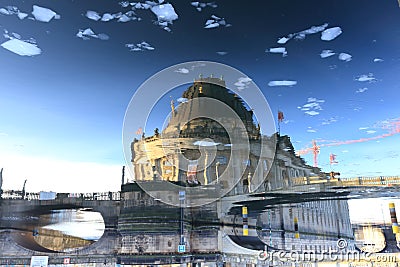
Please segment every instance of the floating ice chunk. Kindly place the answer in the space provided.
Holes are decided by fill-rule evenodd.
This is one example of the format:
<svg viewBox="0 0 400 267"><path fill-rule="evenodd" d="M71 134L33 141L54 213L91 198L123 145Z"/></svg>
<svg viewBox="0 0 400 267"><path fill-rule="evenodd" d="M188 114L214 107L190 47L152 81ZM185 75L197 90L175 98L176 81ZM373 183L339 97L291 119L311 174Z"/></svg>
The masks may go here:
<svg viewBox="0 0 400 267"><path fill-rule="evenodd" d="M291 38L283 37L281 38L279 38L277 42L279 44L286 44L290 39Z"/></svg>
<svg viewBox="0 0 400 267"><path fill-rule="evenodd" d="M286 56L287 54L286 48L284 47L277 47L275 48L270 48L266 50L267 54L268 52L271 53L280 53L283 55L281 56Z"/></svg>
<svg viewBox="0 0 400 267"><path fill-rule="evenodd" d="M324 30L321 34L321 40L328 41L330 41L334 39L340 35L341 33L342 35L342 31L340 27L334 27Z"/></svg>
<svg viewBox="0 0 400 267"><path fill-rule="evenodd" d="M24 19L29 15L27 13L19 12L17 15L19 19L23 20Z"/></svg>
<svg viewBox="0 0 400 267"><path fill-rule="evenodd" d="M106 13L102 15L101 21L102 21L106 22L114 19L114 16L113 15L109 13Z"/></svg>
<svg viewBox="0 0 400 267"><path fill-rule="evenodd" d="M301 40L305 39L306 35L314 34L322 31L325 30L328 25L326 22L325 24L318 26L313 26L308 29L296 33L292 33L287 36L288 37L282 37L278 39L277 43L281 44L285 44L286 43L291 39L293 38L297 40Z"/></svg>
<svg viewBox="0 0 400 267"><path fill-rule="evenodd" d="M207 6L209 7L216 8L217 6L218 5L214 3L216 2L206 3L202 3L195 1L196 2L191 2L191 5L195 7L197 11L201 12L203 8L207 7Z"/></svg>
<svg viewBox="0 0 400 267"><path fill-rule="evenodd" d="M130 5L129 1L122 1L118 3L120 4L120 5L125 8L129 6Z"/></svg>
<svg viewBox="0 0 400 267"><path fill-rule="evenodd" d="M359 77L355 78L356 81L363 82L371 82L376 81L376 78L372 76L374 75L370 73L371 74L365 75L367 74L360 75Z"/></svg>
<svg viewBox="0 0 400 267"><path fill-rule="evenodd" d="M94 36L95 34L91 28L89 28L85 29L82 33L84 34L82 35Z"/></svg>
<svg viewBox="0 0 400 267"><path fill-rule="evenodd" d="M365 87L364 88L360 88L355 92L358 93L363 93L367 91L369 89Z"/></svg>
<svg viewBox="0 0 400 267"><path fill-rule="evenodd" d="M43 22L48 22L52 19L57 15L57 13L50 9L34 5L33 4L33 8L32 15L34 16L36 20Z"/></svg>
<svg viewBox="0 0 400 267"><path fill-rule="evenodd" d="M21 39L21 35L17 34L19 33L14 33L13 31L12 35L17 39Z"/></svg>
<svg viewBox="0 0 400 267"><path fill-rule="evenodd" d="M0 8L0 13L4 15L11 15L14 13L12 13L6 9L4 8Z"/></svg>
<svg viewBox="0 0 400 267"><path fill-rule="evenodd" d="M312 116L314 116L320 114L319 112L313 110L311 111L306 111L305 114Z"/></svg>
<svg viewBox="0 0 400 267"><path fill-rule="evenodd" d="M216 28L220 26L228 27L232 25L227 23L226 22L224 18L217 17L219 16L212 15L211 18L206 21L204 29L205 28L207 29Z"/></svg>
<svg viewBox="0 0 400 267"><path fill-rule="evenodd" d="M338 57L339 59L340 60L348 62L352 60L352 56L350 54L344 53L340 53Z"/></svg>
<svg viewBox="0 0 400 267"><path fill-rule="evenodd" d="M216 54L223 56L228 54L228 52L224 51L219 51L215 53L218 53Z"/></svg>
<svg viewBox="0 0 400 267"><path fill-rule="evenodd" d="M323 50L320 55L321 58L325 58L335 55L335 53L331 50Z"/></svg>
<svg viewBox="0 0 400 267"><path fill-rule="evenodd" d="M380 58L376 58L372 61L375 62L383 62L384 60Z"/></svg>
<svg viewBox="0 0 400 267"><path fill-rule="evenodd" d="M101 19L101 17L98 12L92 11L90 10L86 12L86 17L92 20L97 21Z"/></svg>
<svg viewBox="0 0 400 267"><path fill-rule="evenodd" d="M151 7L151 11L156 15L159 21L166 21L170 23L179 18L173 7L171 4L160 4L162 5L158 5Z"/></svg>
<svg viewBox="0 0 400 267"><path fill-rule="evenodd" d="M101 40L108 40L109 38L109 36L108 35L103 33L97 34L95 34L93 30L90 28L88 28L84 30L79 30L77 34L75 35L79 38L81 38L85 40L91 39L88 37L97 38Z"/></svg>
<svg viewBox="0 0 400 267"><path fill-rule="evenodd" d="M278 80L274 81L270 81L268 84L268 86L272 87L277 86L293 86L297 84L297 81L285 80Z"/></svg>
<svg viewBox="0 0 400 267"><path fill-rule="evenodd" d="M177 70L174 71L180 73L185 74L189 73L189 70L185 68L180 68Z"/></svg>
<svg viewBox="0 0 400 267"><path fill-rule="evenodd" d="M189 101L187 100L189 99L181 97L177 99L177 102L181 103L185 103Z"/></svg>
<svg viewBox="0 0 400 267"><path fill-rule="evenodd" d="M216 23L212 23L205 26L204 28L208 29L215 28L219 27L221 25L219 23L215 22Z"/></svg>
<svg viewBox="0 0 400 267"><path fill-rule="evenodd" d="M327 23L322 24L324 25L317 26L313 26L310 28L303 31L299 32L299 34L314 34L325 30L328 25Z"/></svg>
<svg viewBox="0 0 400 267"><path fill-rule="evenodd" d="M118 22L127 22L131 20L131 18L124 14L118 19Z"/></svg>
<svg viewBox="0 0 400 267"><path fill-rule="evenodd" d="M22 56L32 56L41 54L41 49L34 44L16 39L11 39L1 44L2 47L12 52Z"/></svg>

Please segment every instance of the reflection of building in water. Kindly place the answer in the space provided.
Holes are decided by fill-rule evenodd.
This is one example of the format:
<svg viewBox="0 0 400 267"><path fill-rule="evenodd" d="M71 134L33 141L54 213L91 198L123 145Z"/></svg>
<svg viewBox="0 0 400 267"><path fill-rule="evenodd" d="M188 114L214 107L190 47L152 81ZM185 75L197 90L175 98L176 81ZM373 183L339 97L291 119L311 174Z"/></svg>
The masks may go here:
<svg viewBox="0 0 400 267"><path fill-rule="evenodd" d="M303 184L312 176L324 175L316 168L306 165L303 159L295 155L293 147L288 136L273 135L269 137L261 134L260 128L254 118L252 110L246 106L240 98L226 89L224 80L216 78L200 78L183 93L182 97L188 100L178 106L171 105L172 112L169 123L160 134L156 128L154 135L139 140L135 139L131 144L132 160L134 167L134 179L138 181L153 180L178 181L189 184L200 184L204 185L219 182L226 187L232 185L230 180L226 181L218 180L225 171L232 181L233 179L236 166L240 165L243 170L240 174L240 181L230 194L241 194L256 190L256 186L261 185L257 191L264 191L287 188L297 184ZM219 122L209 118L202 117L203 110L213 108L200 102L190 101L203 98L211 98L222 102L234 111L237 117L229 116L221 117ZM247 134L251 152L245 155L237 151L231 151L230 134L238 130L240 125L244 125ZM201 150L201 146L216 145L216 155L215 158L209 150ZM235 153L236 162L233 163L233 171L227 167L230 161L231 153ZM279 146L275 144L279 137ZM182 160L183 155L187 160Z"/></svg>
<svg viewBox="0 0 400 267"><path fill-rule="evenodd" d="M259 233L261 239L268 245L272 247L287 250L294 250L299 251L310 250L318 252L338 249L337 244L337 240L341 238L347 240L347 249L354 250L354 238L349 215L347 200L322 200L286 205L280 205L275 208L265 211L259 215L257 223L262 229Z"/></svg>
<svg viewBox="0 0 400 267"><path fill-rule="evenodd" d="M223 185L225 181L218 180L227 167L231 157L230 132L234 132L238 124L243 123L248 136L250 147L249 155L235 154L240 160L234 164L244 164L244 169L239 182L228 195L234 198L238 195L250 192L260 192L287 189L297 185L310 184L310 176L326 178L326 174L316 168L306 165L303 159L295 155L289 136L268 136L261 135L260 128L253 118L253 113L238 96L228 91L223 80L215 78L197 79L181 96L188 100L176 107L171 103L171 116L167 126L160 132L156 129L154 135L133 141L131 145L135 181L166 181L177 182L182 185L192 186L198 184L206 185L219 182ZM336 243L339 237L348 240L350 249L354 248L352 231L349 216L348 206L346 200L325 200L286 205L278 205L269 211L260 213L257 218L249 218L249 228L261 227L260 238L264 244L277 249L292 249L301 250L314 249L318 251L337 248ZM124 186L122 191L124 204L119 221L119 230L122 236L121 254L174 253L181 242L180 238L179 207L169 206L151 198L140 189L135 182ZM234 215L228 215L228 210L220 210L222 203L218 201L204 206L184 209L184 237L187 251L195 253L224 253L223 236L241 235L238 217ZM202 117L202 109L211 107L202 106L202 102L190 101L201 97L206 97L218 100L229 106L240 119L239 123L233 117L223 118L221 123L209 118ZM215 158L203 151L199 145L216 147L216 154ZM259 188L255 188L255 181L259 181ZM255 172L257 177L248 180ZM188 161L181 160L182 154ZM256 231L250 231L258 238ZM260 146L263 140L266 146ZM232 180L235 175L229 173ZM248 156L246 161L241 160Z"/></svg>

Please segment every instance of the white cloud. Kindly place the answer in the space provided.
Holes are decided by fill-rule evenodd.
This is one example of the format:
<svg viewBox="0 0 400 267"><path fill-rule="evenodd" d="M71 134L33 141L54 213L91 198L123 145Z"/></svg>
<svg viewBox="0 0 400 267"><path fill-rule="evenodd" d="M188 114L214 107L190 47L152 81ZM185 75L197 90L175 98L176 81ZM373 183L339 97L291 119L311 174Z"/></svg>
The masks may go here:
<svg viewBox="0 0 400 267"><path fill-rule="evenodd" d="M311 116L314 116L320 114L319 112L315 111L306 111L305 114L307 114Z"/></svg>
<svg viewBox="0 0 400 267"><path fill-rule="evenodd" d="M384 60L380 58L376 58L372 61L375 62L383 62Z"/></svg>
<svg viewBox="0 0 400 267"><path fill-rule="evenodd" d="M346 53L340 53L338 57L339 59L340 60L348 62L352 60L352 56L350 54Z"/></svg>
<svg viewBox="0 0 400 267"><path fill-rule="evenodd" d="M371 82L376 81L376 79L372 73L367 74L369 75L364 74L359 76L356 78L355 79L356 81L363 82Z"/></svg>
<svg viewBox="0 0 400 267"><path fill-rule="evenodd" d="M177 99L177 102L181 103L185 103L189 101L187 100L189 99L181 97Z"/></svg>
<svg viewBox="0 0 400 267"><path fill-rule="evenodd" d="M363 88L358 88L360 89L356 90L356 93L363 93L367 91L369 89L365 87Z"/></svg>
<svg viewBox="0 0 400 267"><path fill-rule="evenodd" d="M299 110L304 111L304 113L308 115L313 116L320 114L320 112L318 111L322 110L322 108L321 104L325 102L325 100L321 100L316 98L311 97L307 99L307 103L302 106L299 106L298 109L301 109Z"/></svg>
<svg viewBox="0 0 400 267"><path fill-rule="evenodd" d="M228 54L228 52L224 51L219 51L215 53L218 53L216 54L223 56Z"/></svg>
<svg viewBox="0 0 400 267"><path fill-rule="evenodd" d="M237 87L238 90L242 90L248 87L248 86L252 80L248 77L240 77L236 83L233 84Z"/></svg>
<svg viewBox="0 0 400 267"><path fill-rule="evenodd" d="M185 74L189 73L189 70L185 68L180 68L177 70L174 71L180 73Z"/></svg>
<svg viewBox="0 0 400 267"><path fill-rule="evenodd" d="M1 44L2 47L16 54L23 56L33 56L41 54L42 50L35 44L17 39L11 39Z"/></svg>
<svg viewBox="0 0 400 267"><path fill-rule="evenodd" d="M374 130L369 130L365 132L368 134L373 134L377 132Z"/></svg>
<svg viewBox="0 0 400 267"><path fill-rule="evenodd" d="M312 128L313 127L308 127L307 132L311 133L315 133L318 131Z"/></svg>
<svg viewBox="0 0 400 267"><path fill-rule="evenodd" d="M359 130L365 130L369 129L369 127L359 127Z"/></svg>
<svg viewBox="0 0 400 267"><path fill-rule="evenodd" d="M320 57L322 58L326 58L334 55L337 53L335 53L331 50L324 50L320 53Z"/></svg>
<svg viewBox="0 0 400 267"><path fill-rule="evenodd" d="M268 86L272 86L270 87L277 86L293 86L297 84L297 81L287 80L276 80L274 81L270 81L268 84Z"/></svg>
<svg viewBox="0 0 400 267"><path fill-rule="evenodd" d="M330 41L334 39L340 35L341 33L342 35L342 31L340 27L332 27L334 28L329 28L325 30L321 33L321 40L328 41Z"/></svg>

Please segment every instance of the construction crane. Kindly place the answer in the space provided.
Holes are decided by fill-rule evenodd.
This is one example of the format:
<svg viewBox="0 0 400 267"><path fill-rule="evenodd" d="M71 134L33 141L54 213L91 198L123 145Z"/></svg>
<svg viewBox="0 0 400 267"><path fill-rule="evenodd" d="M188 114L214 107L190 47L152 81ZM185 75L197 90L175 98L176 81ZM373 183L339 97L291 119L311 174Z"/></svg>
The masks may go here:
<svg viewBox="0 0 400 267"><path fill-rule="evenodd" d="M312 142L312 146L308 148L300 150L297 153L298 156L304 155L309 153L312 152L314 156L314 167L318 167L318 155L320 151L320 146L318 146L316 140L313 140Z"/></svg>
<svg viewBox="0 0 400 267"><path fill-rule="evenodd" d="M309 153L313 153L314 159L314 167L318 167L318 154L320 153L320 149L323 147L337 146L356 143L366 142L380 139L392 136L400 133L400 118L397 118L383 127L381 128L386 129L390 131L387 133L367 138L354 139L352 140L337 141L330 143L317 145L317 144L316 140L313 140L311 145L312 146L307 148L299 150L296 154L299 156L305 155ZM319 141L322 142L324 141Z"/></svg>

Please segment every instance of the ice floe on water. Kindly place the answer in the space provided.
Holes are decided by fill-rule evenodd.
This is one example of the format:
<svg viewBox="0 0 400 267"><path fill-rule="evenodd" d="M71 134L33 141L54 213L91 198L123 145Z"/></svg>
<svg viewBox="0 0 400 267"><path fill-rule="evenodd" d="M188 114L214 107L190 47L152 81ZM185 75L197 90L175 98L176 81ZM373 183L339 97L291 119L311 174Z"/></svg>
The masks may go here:
<svg viewBox="0 0 400 267"><path fill-rule="evenodd" d="M148 43L144 41L143 41L140 43L134 44L132 43L124 45L131 50L130 51L134 52L145 51L151 51L156 49L153 47Z"/></svg>
<svg viewBox="0 0 400 267"><path fill-rule="evenodd" d="M342 29L339 27L332 27L334 28L329 28L325 30L321 33L321 40L326 41L330 41L336 38L341 34L342 34Z"/></svg>
<svg viewBox="0 0 400 267"><path fill-rule="evenodd" d="M196 8L196 10L200 12L206 7L216 8L218 7L216 3L215 2L211 2L207 3L194 1L195 2L191 2L191 5Z"/></svg>
<svg viewBox="0 0 400 267"><path fill-rule="evenodd" d="M157 18L155 24L159 26L163 29L169 32L172 30L168 26L178 19L178 15L175 10L172 4L168 3L164 3L164 0L159 0L158 2L152 1L139 2L135 2L123 1L119 3L123 8L130 8L130 10L126 12L120 12L114 13L108 12L101 14L95 11L90 10L86 12L85 16L90 19L96 21L108 22L109 21L116 20L120 22L139 21L143 19L137 15L135 11L138 10L148 10L152 12Z"/></svg>
<svg viewBox="0 0 400 267"><path fill-rule="evenodd" d="M297 81L287 80L277 80L273 81L270 81L268 84L268 86L272 87L277 86L293 86L297 84Z"/></svg>
<svg viewBox="0 0 400 267"><path fill-rule="evenodd" d="M30 13L34 16L33 17L29 17L30 19L39 21L44 22L49 22L53 19L60 19L60 15L58 14L54 11L48 8L43 7L35 5L33 5L33 11ZM29 16L26 12L21 12L18 7L14 6L8 6L6 7L0 8L0 14L7 15L17 15L19 19L23 20L24 19Z"/></svg>
<svg viewBox="0 0 400 267"><path fill-rule="evenodd" d="M358 93L363 93L367 91L369 89L365 87L364 88L360 88L354 92Z"/></svg>
<svg viewBox="0 0 400 267"><path fill-rule="evenodd" d="M57 13L52 10L48 8L41 7L36 5L33 5L33 9L32 14L36 20L43 22L48 22L54 18L55 19L59 19L60 17Z"/></svg>
<svg viewBox="0 0 400 267"><path fill-rule="evenodd" d="M237 82L234 83L234 84L237 88L238 90L242 90L248 87L249 84L251 83L252 79L248 77L241 77L239 78L238 78Z"/></svg>
<svg viewBox="0 0 400 267"><path fill-rule="evenodd" d="M340 53L338 57L339 59L340 60L348 62L352 60L352 56L350 54L346 53Z"/></svg>
<svg viewBox="0 0 400 267"><path fill-rule="evenodd" d="M320 54L320 56L321 58L325 58L330 57L336 54L336 53L331 50L323 50Z"/></svg>
<svg viewBox="0 0 400 267"><path fill-rule="evenodd" d="M376 58L372 61L376 63L377 62L383 62L384 60L380 58Z"/></svg>
<svg viewBox="0 0 400 267"><path fill-rule="evenodd" d="M313 26L305 30L287 35L286 37L282 37L278 39L277 43L280 44L286 44L289 40L294 39L301 40L305 39L306 35L314 34L322 31L326 29L327 26L328 28L328 23L325 23L325 24L318 26Z"/></svg>
<svg viewBox="0 0 400 267"><path fill-rule="evenodd" d="M224 18L221 18L217 16L213 15L212 14L211 18L206 21L204 28L208 29L220 27L221 26L225 27L229 27L232 25L228 23L227 23Z"/></svg>
<svg viewBox="0 0 400 267"><path fill-rule="evenodd" d="M177 70L175 70L175 72L184 74L188 74L189 72L189 70L185 68L180 68Z"/></svg>
<svg viewBox="0 0 400 267"><path fill-rule="evenodd" d="M283 57L284 56L287 56L287 52L285 47L276 47L274 48L265 49L267 50L264 52L269 53L281 53Z"/></svg>
<svg viewBox="0 0 400 267"><path fill-rule="evenodd" d="M109 38L109 36L107 34L103 33L96 34L91 28L84 29L86 30L79 29L78 33L75 35L79 38L81 38L84 40L89 40L90 38L94 38L102 40L108 40Z"/></svg>
<svg viewBox="0 0 400 267"><path fill-rule="evenodd" d="M298 109L301 109L299 110L304 111L304 113L308 115L313 116L320 114L320 112L318 111L322 110L322 108L321 104L325 102L325 100L320 100L316 98L311 97L307 99L307 103L302 106L299 106Z"/></svg>
<svg viewBox="0 0 400 267"><path fill-rule="evenodd" d="M156 5L151 7L151 11L157 16L159 26L167 27L167 24L172 24L174 20L178 20L178 16L174 9L172 5L168 3L169 4L164 4Z"/></svg>
<svg viewBox="0 0 400 267"><path fill-rule="evenodd" d="M2 47L12 52L21 56L33 56L41 54L42 50L34 43L28 42L29 41L24 41L14 38L13 38L1 44Z"/></svg>
<svg viewBox="0 0 400 267"><path fill-rule="evenodd" d="M356 81L363 82L372 82L376 81L376 79L372 73L368 73L370 74L364 74L359 76L355 78Z"/></svg>
<svg viewBox="0 0 400 267"><path fill-rule="evenodd" d="M85 15L88 18L92 20L97 21L107 22L115 19L119 22L126 22L134 20L142 20L136 16L134 12L135 11L129 11L124 13L120 12L114 14L108 13L100 14L97 12L92 10L88 10Z"/></svg>

